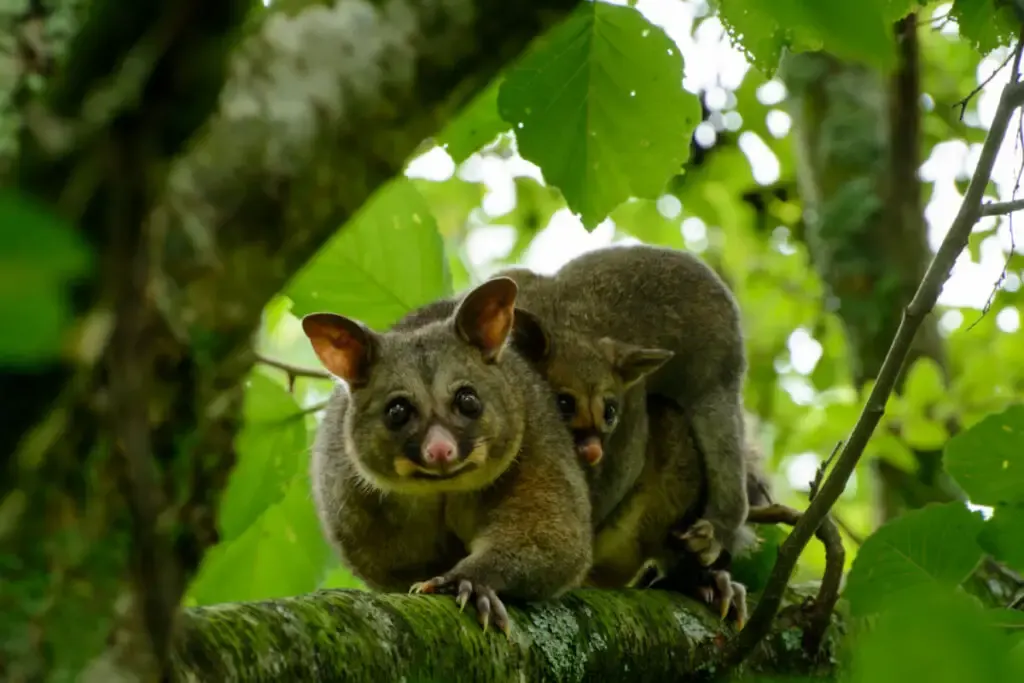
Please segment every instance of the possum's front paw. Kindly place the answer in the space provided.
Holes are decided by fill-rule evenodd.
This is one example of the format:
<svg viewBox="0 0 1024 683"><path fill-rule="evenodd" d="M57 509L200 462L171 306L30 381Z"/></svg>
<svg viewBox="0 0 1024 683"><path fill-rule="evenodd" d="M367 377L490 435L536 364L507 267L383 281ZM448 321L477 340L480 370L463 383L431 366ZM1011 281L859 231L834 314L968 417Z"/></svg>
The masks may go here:
<svg viewBox="0 0 1024 683"><path fill-rule="evenodd" d="M456 572L451 573L422 582L415 583L409 591L415 593L454 593L461 612L469 600L474 597L479 621L485 632L491 622L508 636L510 632L511 624L505 606L495 591L488 586Z"/></svg>

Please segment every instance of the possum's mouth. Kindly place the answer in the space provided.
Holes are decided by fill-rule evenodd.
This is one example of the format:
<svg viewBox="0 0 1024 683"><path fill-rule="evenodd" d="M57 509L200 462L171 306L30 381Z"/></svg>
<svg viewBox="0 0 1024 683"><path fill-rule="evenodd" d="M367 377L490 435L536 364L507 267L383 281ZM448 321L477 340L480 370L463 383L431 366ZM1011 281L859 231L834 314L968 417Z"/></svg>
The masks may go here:
<svg viewBox="0 0 1024 683"><path fill-rule="evenodd" d="M429 469L416 465L410 476L414 479L435 481L452 479L476 468L477 464L467 460L464 460L446 469Z"/></svg>

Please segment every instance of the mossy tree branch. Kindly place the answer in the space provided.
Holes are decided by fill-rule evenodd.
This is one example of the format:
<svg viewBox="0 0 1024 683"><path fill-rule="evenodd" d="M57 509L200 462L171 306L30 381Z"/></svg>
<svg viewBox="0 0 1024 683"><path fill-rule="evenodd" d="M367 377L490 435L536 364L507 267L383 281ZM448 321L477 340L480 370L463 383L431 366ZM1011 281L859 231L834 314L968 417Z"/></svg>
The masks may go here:
<svg viewBox="0 0 1024 683"><path fill-rule="evenodd" d="M704 679L721 672L714 663L729 632L710 610L680 595L654 590L577 590L559 600L509 607L514 626L509 641L498 631L483 632L472 613L459 613L453 598L446 596L417 596L337 590L272 601L226 604L186 610L174 649L174 668L179 680L216 683L257 683L286 680L357 681L528 681L562 683L585 680L636 683ZM793 629L802 627L785 616L776 621L775 629L758 656L749 662L749 670L769 670L777 674L809 671ZM811 665L815 675L834 674L828 655ZM795 604L801 600L801 594L794 590L789 596Z"/></svg>

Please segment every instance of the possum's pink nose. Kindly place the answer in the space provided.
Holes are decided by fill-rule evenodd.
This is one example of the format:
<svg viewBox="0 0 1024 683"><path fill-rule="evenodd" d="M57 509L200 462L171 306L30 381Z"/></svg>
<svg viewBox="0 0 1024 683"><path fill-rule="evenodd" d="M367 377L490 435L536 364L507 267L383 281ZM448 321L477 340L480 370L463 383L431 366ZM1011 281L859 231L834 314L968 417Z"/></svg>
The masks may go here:
<svg viewBox="0 0 1024 683"><path fill-rule="evenodd" d="M423 460L426 465L435 465L444 466L454 461L457 456L457 447L454 438L448 430L436 425L431 427L426 436L422 450Z"/></svg>

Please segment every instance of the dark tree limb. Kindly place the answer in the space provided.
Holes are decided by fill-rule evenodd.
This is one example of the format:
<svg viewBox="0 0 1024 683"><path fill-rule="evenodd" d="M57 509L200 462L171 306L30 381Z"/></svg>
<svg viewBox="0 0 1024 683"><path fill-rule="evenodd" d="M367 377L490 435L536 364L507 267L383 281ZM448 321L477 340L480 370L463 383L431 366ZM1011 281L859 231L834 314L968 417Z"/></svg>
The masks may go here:
<svg viewBox="0 0 1024 683"><path fill-rule="evenodd" d="M760 602L755 609L747 626L731 644L727 661L740 661L750 653L768 630L780 603L783 592L800 554L844 489L885 409L885 404L896 383L919 326L934 306L943 285L948 278L957 257L966 246L972 229L980 217L982 200L1012 115L1024 101L1024 86L1014 78L1004 89L974 172L961 205L950 229L930 263L912 300L904 310L901 322L863 409L831 472L788 538L780 546L779 555Z"/></svg>
<svg viewBox="0 0 1024 683"><path fill-rule="evenodd" d="M273 601L228 604L185 610L174 649L174 668L177 679L203 683L255 683L285 681L477 681L481 683L524 680L542 682L602 681L632 683L701 680L721 671L713 664L730 629L706 607L680 595L656 590L576 590L560 600L508 607L513 624L510 640L498 631L483 632L470 610L460 614L452 597L381 594L350 590L336 590ZM762 660L751 662L751 669L770 668L773 672L804 670L800 653L785 649L781 638L771 643ZM780 633L789 626L781 619L776 632ZM830 663L817 674L832 673ZM802 598L795 591L789 596L796 602Z"/></svg>

